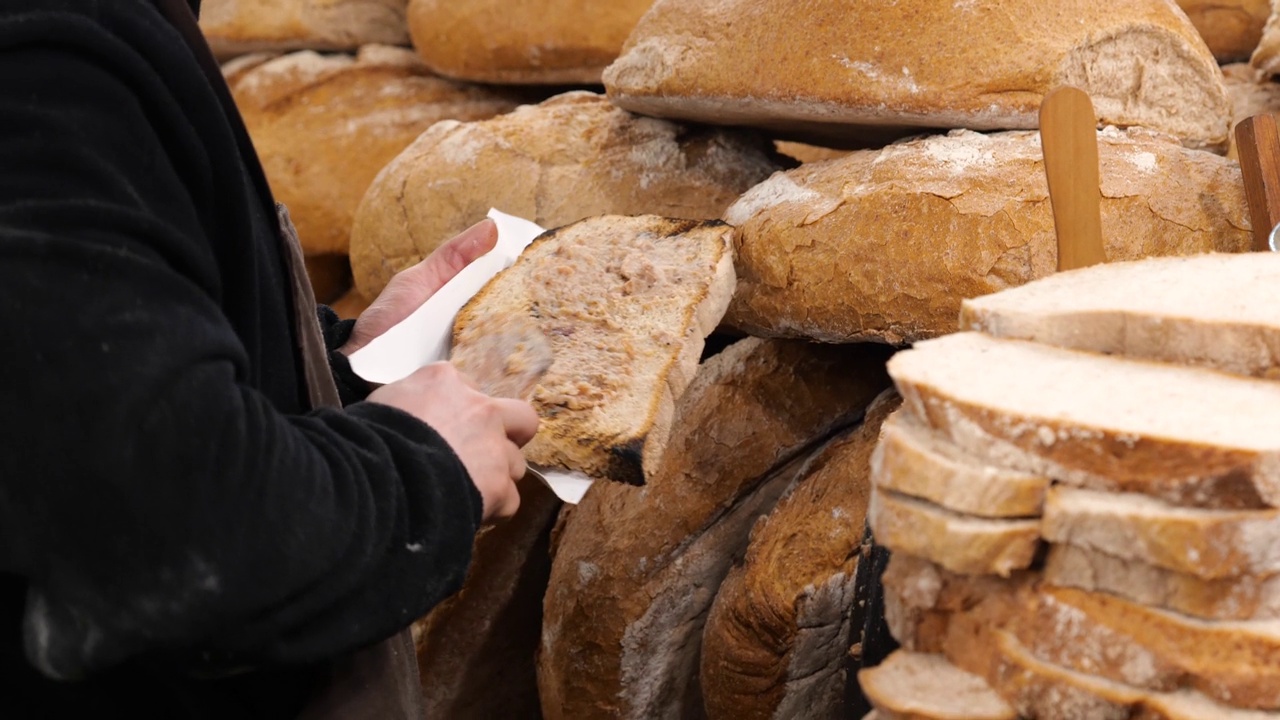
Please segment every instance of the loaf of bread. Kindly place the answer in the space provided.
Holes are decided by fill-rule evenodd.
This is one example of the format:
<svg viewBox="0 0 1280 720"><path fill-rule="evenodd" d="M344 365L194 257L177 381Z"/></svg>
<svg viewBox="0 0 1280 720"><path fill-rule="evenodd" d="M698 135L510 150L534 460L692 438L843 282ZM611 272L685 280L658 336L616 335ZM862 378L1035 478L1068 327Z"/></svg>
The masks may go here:
<svg viewBox="0 0 1280 720"><path fill-rule="evenodd" d="M961 329L980 331L996 337L1023 339L1060 347L1189 365L1197 365L1250 376L1269 377L1280 374L1280 320L1273 308L1274 288L1280 284L1280 255L1269 253L1241 253L1115 262L1060 273L994 294L963 301L960 316Z"/></svg>
<svg viewBox="0 0 1280 720"><path fill-rule="evenodd" d="M533 2L504 2L500 0L411 0L407 11L413 44L432 70L448 77L487 83L518 84L599 84L602 70L617 57L626 38L653 0L611 0L605 3L588 0L540 0Z"/></svg>
<svg viewBox="0 0 1280 720"><path fill-rule="evenodd" d="M800 139L845 143L874 140L914 128L1026 129L1037 127L1039 106L1047 91L1066 84L1088 91L1102 124L1145 126L1170 133L1192 147L1225 146L1229 110L1218 65L1187 17L1168 0L1058 0L1005 0L996 4L932 0L904 3L879 0L813 0L800 13L783 0L658 0L629 37L620 57L603 74L606 90L618 106L643 114L693 121L762 127Z"/></svg>
<svg viewBox="0 0 1280 720"><path fill-rule="evenodd" d="M860 426L829 446L806 470L805 477L753 528L743 563L731 571L716 595L703 632L700 682L709 719L743 720L781 717L838 718L842 710L851 609L868 598L854 597L860 555L852 550L862 542L870 489L868 476L869 458L884 419L900 404L896 394L887 391L873 402Z"/></svg>
<svg viewBox="0 0 1280 720"><path fill-rule="evenodd" d="M925 426L906 412L897 412L884 423L879 443L871 459L871 480L876 487L929 502L956 513L995 518L1037 517L1041 515L1044 499L1051 480L1045 476L993 466L962 450Z"/></svg>
<svg viewBox="0 0 1280 720"><path fill-rule="evenodd" d="M700 716L702 701L697 687L700 642L704 620L724 576L745 548L750 527L802 473L805 462L836 432L855 423L868 403L888 385L883 366L887 349L871 346L822 346L748 338L707 360L680 401L668 447L654 476L644 489L613 483L594 483L566 521L555 548L537 668L544 715L548 720L598 717L639 718Z"/></svg>
<svg viewBox="0 0 1280 720"><path fill-rule="evenodd" d="M1243 120L1255 115L1280 111L1280 83L1273 82L1271 78L1247 63L1235 63L1222 67L1228 95L1232 107L1230 143L1227 156L1234 159L1238 157L1235 128Z"/></svg>
<svg viewBox="0 0 1280 720"><path fill-rule="evenodd" d="M1018 720L1018 714L982 678L957 668L940 655L898 650L878 666L860 671L858 677L861 688L875 707L879 717L889 720Z"/></svg>
<svg viewBox="0 0 1280 720"><path fill-rule="evenodd" d="M1023 341L994 339L977 333L961 333L923 342L891 359L890 372L910 411L961 447L1007 467L1046 474L1061 482L1093 489L1147 494L1181 505L1223 509L1273 507L1280 499L1280 384L1206 370L1061 349Z"/></svg>
<svg viewBox="0 0 1280 720"><path fill-rule="evenodd" d="M598 216L544 233L508 268L486 285L456 316L453 340L454 353L466 352L467 345L489 341L488 318L528 318L551 344L552 366L535 388L531 399L542 420L538 433L524 449L525 457L533 464L583 472L589 476L642 485L666 445L676 401L693 378L706 338L720 322L735 284L727 226L715 221L674 220L655 216Z"/></svg>
<svg viewBox="0 0 1280 720"><path fill-rule="evenodd" d="M513 109L519 103L512 94L466 86L432 76L409 49L365 45L357 55L320 55L306 50L265 61L247 70L233 66L232 91L277 200L288 206L306 254L346 254L355 209L377 173L429 126L444 119L471 120L488 118Z"/></svg>
<svg viewBox="0 0 1280 720"><path fill-rule="evenodd" d="M438 605L413 627L427 717L463 720L487 720L491 718L537 718L540 708L534 659L540 639L543 599L550 571L549 537L562 503L547 487L529 478L519 484L521 503L516 516L506 522L483 529L474 542L470 566L461 591Z"/></svg>
<svg viewBox="0 0 1280 720"><path fill-rule="evenodd" d="M1280 575L1258 576L1241 576L1211 580L1154 566L1146 562L1127 560L1094 550L1071 545L1052 545L1047 554L1042 576L1048 584L1116 595L1134 602L1208 620L1280 620Z"/></svg>
<svg viewBox="0 0 1280 720"><path fill-rule="evenodd" d="M917 139L779 173L747 192L723 215L736 228L735 244L739 286L726 322L751 334L812 338L835 343L867 338L901 344L954 331L962 298L981 296L1051 274L1056 268L1056 238L1038 133L1021 131L987 135L959 130L948 135ZM1103 237L1108 260L1116 261L1150 256L1245 251L1251 247L1248 214L1238 165L1212 153L1185 149L1165 137L1144 131L1107 129L1098 133L1101 174Z"/></svg>
<svg viewBox="0 0 1280 720"><path fill-rule="evenodd" d="M1041 532L1047 541L1078 546L1211 580L1242 576L1267 576L1280 574L1280 510L1210 510L1176 507L1144 495L1111 493L1055 486L1048 493Z"/></svg>
<svg viewBox="0 0 1280 720"><path fill-rule="evenodd" d="M1261 38L1250 59L1250 64L1264 74L1270 76L1280 74L1280 0L1271 0L1271 12L1264 27Z"/></svg>
<svg viewBox="0 0 1280 720"><path fill-rule="evenodd" d="M1260 41L1263 28L1270 14L1270 0L1178 0L1178 4L1187 15L1219 63L1229 63L1248 59Z"/></svg>
<svg viewBox="0 0 1280 720"><path fill-rule="evenodd" d="M692 129L661 120L635 117L612 106L602 95L575 91L485 122L437 124L418 138L379 175L361 203L355 219L351 251L356 286L368 297L375 297L394 273L418 261L446 240L485 217L491 207L535 221L543 227L558 227L590 216L655 214L673 218L714 219L746 189L766 178L777 166L764 139L738 132Z"/></svg>
<svg viewBox="0 0 1280 720"><path fill-rule="evenodd" d="M217 58L227 58L263 50L289 51L296 50L353 50L365 44L407 45L409 40L405 12L406 0L203 0L200 9L200 26Z"/></svg>

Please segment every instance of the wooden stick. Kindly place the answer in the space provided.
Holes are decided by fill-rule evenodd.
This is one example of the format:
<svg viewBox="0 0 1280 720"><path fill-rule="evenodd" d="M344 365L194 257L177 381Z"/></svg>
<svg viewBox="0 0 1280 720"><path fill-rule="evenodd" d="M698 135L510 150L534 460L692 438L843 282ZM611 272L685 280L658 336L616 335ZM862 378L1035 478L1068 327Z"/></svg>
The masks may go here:
<svg viewBox="0 0 1280 720"><path fill-rule="evenodd" d="M1045 166L1058 243L1058 271L1067 270L1106 262L1101 233L1099 166L1096 132L1096 118L1089 96L1075 87L1061 87L1050 92L1042 103L1040 111L1040 128Z"/></svg>
<svg viewBox="0 0 1280 720"><path fill-rule="evenodd" d="M1280 222L1280 128L1275 114L1267 113L1247 118L1237 125L1235 132L1239 158L1252 227L1254 251L1265 251L1274 250L1270 243L1270 237L1273 230Z"/></svg>

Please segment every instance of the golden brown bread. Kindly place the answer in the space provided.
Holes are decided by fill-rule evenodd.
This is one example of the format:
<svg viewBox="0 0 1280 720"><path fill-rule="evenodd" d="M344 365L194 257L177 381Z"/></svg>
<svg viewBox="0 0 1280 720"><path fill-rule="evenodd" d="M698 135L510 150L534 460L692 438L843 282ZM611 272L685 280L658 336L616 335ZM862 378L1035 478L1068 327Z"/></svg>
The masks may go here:
<svg viewBox="0 0 1280 720"><path fill-rule="evenodd" d="M1280 73L1280 0L1271 0L1271 12L1264 27L1261 39L1250 58L1250 64L1269 77Z"/></svg>
<svg viewBox="0 0 1280 720"><path fill-rule="evenodd" d="M1228 63L1248 59L1259 43L1264 25L1270 14L1270 0L1178 0L1178 4L1187 15L1219 63Z"/></svg>
<svg viewBox="0 0 1280 720"><path fill-rule="evenodd" d="M617 717L622 718L668 717L702 704L696 691L697 653L702 624L720 582L746 543L750 523L769 509L801 467L781 468L810 454L821 439L856 420L868 402L887 386L882 367L888 349L872 346L817 346L804 343L745 339L707 360L681 400L671 438L658 471L644 489L602 482L592 486L563 529L553 561L538 666L545 718Z"/></svg>
<svg viewBox="0 0 1280 720"><path fill-rule="evenodd" d="M780 134L844 143L872 141L913 128L1027 129L1037 127L1039 102L1050 89L1072 84L1088 92L1103 124L1148 126L1175 135L1192 147L1225 147L1228 109L1218 65L1186 15L1168 0L1003 0L999 2L848 0L810 0L800 12L782 0L658 0L636 27L618 60L603 73L610 98L626 109L660 117L767 128Z"/></svg>
<svg viewBox="0 0 1280 720"><path fill-rule="evenodd" d="M421 133L440 119L482 120L512 109L518 104L516 97L508 93L463 85L432 76L409 49L365 45L357 55L320 55L309 51L280 56L247 69L232 66L231 89L277 200L288 206L307 254L347 254L354 211L377 173Z"/></svg>
<svg viewBox="0 0 1280 720"><path fill-rule="evenodd" d="M552 229L591 216L654 214L672 218L715 219L745 190L767 177L777 166L764 139L742 132L686 128L670 122L633 116L612 106L602 95L574 91L484 122L438 123L392 161L370 188L355 216L351 250L356 285L366 296L375 297L394 273L422 259L440 244L485 217L491 206Z"/></svg>
<svg viewBox="0 0 1280 720"><path fill-rule="evenodd" d="M775 508L753 527L743 563L732 570L719 589L704 627L699 677L708 718L765 719L776 717L838 717L846 679L844 663L852 607L868 599L853 596L860 555L854 551L862 542L870 490L869 459L882 422L901 401L890 390L875 399L859 427L828 446Z"/></svg>
<svg viewBox="0 0 1280 720"><path fill-rule="evenodd" d="M725 322L752 334L809 338L834 342L869 339L901 344L954 331L962 299L984 295L1052 273L1056 268L1056 239L1037 132L982 134L958 130L948 135L915 140L779 173L749 191L724 213L733 226L739 286ZM1240 252L1251 247L1248 216L1238 165L1214 154L1184 148L1164 137L1143 131L1099 131L1102 227L1107 258L1112 261L1158 255L1182 255L1211 251Z"/></svg>
<svg viewBox="0 0 1280 720"><path fill-rule="evenodd" d="M204 0L200 8L200 26L216 56L226 58L258 51L325 50L353 50L365 44L407 45L409 37L405 17L406 0Z"/></svg>
<svg viewBox="0 0 1280 720"><path fill-rule="evenodd" d="M1270 76L1259 71L1247 63L1236 63L1222 67L1228 95L1232 106L1230 143L1228 153L1229 158L1238 158L1235 127L1244 119L1260 114L1280 111L1280 83L1274 82Z"/></svg>
<svg viewBox="0 0 1280 720"><path fill-rule="evenodd" d="M512 84L599 84L602 69L615 59L633 26L650 5L652 0L537 0L512 3L501 0L411 0L407 14L414 47L434 71L446 76L478 82Z"/></svg>

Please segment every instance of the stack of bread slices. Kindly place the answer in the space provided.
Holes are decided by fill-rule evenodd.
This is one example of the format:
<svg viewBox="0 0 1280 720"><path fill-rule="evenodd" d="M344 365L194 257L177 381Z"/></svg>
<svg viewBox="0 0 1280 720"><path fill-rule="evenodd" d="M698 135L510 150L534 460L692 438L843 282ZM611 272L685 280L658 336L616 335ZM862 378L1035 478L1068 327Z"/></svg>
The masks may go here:
<svg viewBox="0 0 1280 720"><path fill-rule="evenodd" d="M888 362L904 406L886 422L873 458L870 521L877 540L893 553L883 579L887 621L902 649L858 677L877 718L1243 718L1280 716L1280 385L1273 378L1280 350L1280 316L1271 300L1280 277L1280 256L1256 253L1142 260L1067 272L963 304L962 332L917 344Z"/></svg>

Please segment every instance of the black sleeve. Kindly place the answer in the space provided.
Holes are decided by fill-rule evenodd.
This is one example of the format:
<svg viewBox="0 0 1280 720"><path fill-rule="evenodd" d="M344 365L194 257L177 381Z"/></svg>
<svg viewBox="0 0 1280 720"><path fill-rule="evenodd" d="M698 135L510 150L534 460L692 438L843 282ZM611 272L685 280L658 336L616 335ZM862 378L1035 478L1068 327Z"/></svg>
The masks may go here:
<svg viewBox="0 0 1280 720"><path fill-rule="evenodd" d="M481 499L460 462L434 430L399 410L366 402L299 415L285 415L243 379L250 359L218 304L210 256L193 198L154 127L154 115L136 85L72 50L0 50L0 312L5 324L0 364L0 570L28 578L30 592L24 628L29 658L51 677L72 677L141 653L201 655L223 665L310 662L390 636L461 585L481 515Z"/></svg>
<svg viewBox="0 0 1280 720"><path fill-rule="evenodd" d="M342 320L329 306L321 305L316 309L322 330L330 367L342 402L344 406L366 399L371 390L369 384L354 372L346 355L337 350L348 341L355 324L355 320Z"/></svg>

